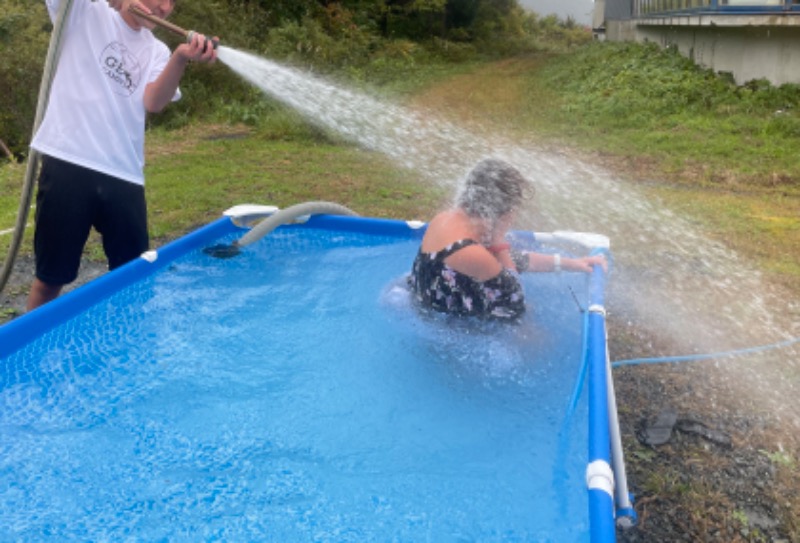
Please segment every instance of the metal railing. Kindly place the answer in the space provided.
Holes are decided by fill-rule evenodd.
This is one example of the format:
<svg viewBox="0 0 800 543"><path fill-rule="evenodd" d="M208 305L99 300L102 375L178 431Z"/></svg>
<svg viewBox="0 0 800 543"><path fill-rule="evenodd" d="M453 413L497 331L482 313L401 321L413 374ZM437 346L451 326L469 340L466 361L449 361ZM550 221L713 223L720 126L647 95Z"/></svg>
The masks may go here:
<svg viewBox="0 0 800 543"><path fill-rule="evenodd" d="M695 14L768 14L794 12L800 14L800 0L633 0L633 17L640 17L664 15Z"/></svg>

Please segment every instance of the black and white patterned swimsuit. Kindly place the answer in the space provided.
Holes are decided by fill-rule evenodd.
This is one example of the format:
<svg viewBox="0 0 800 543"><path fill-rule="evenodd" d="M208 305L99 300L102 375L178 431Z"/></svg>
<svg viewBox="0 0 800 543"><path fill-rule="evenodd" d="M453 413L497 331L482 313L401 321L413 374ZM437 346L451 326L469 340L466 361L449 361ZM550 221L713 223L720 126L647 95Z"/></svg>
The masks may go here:
<svg viewBox="0 0 800 543"><path fill-rule="evenodd" d="M516 273L504 268L500 274L486 281L480 281L453 269L444 262L446 258L465 247L478 244L475 240L466 239L454 242L438 252L426 253L420 249L415 259L409 279L409 283L418 303L425 307L441 312L465 316L476 316L495 319L510 320L518 319L525 311L525 300L522 286Z"/></svg>

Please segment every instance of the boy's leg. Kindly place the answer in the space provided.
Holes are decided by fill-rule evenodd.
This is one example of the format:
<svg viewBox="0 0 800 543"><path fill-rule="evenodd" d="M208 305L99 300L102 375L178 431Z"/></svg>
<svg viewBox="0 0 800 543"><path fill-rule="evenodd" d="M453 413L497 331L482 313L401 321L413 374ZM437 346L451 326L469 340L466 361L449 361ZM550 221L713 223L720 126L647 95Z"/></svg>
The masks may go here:
<svg viewBox="0 0 800 543"><path fill-rule="evenodd" d="M104 250L108 259L109 267L112 270L138 257L149 248L149 239L147 221L147 211L144 187L137 184L108 177L103 183L101 207L94 226L102 236Z"/></svg>
<svg viewBox="0 0 800 543"><path fill-rule="evenodd" d="M91 185L86 178L91 176L92 172L70 163L44 156L37 189L34 243L36 263L36 277L32 284L27 306L31 310L57 297L63 286L74 281L77 276L82 252L91 228L93 198Z"/></svg>
<svg viewBox="0 0 800 543"><path fill-rule="evenodd" d="M37 278L34 278L29 294L26 307L27 311L30 311L53 300L58 297L64 285L50 285Z"/></svg>

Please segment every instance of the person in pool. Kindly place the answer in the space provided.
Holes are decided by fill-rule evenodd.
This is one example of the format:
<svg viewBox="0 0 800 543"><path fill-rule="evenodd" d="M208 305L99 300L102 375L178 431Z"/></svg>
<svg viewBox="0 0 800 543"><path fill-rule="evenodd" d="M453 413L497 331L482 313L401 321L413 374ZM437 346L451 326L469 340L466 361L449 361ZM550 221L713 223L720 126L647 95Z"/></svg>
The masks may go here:
<svg viewBox="0 0 800 543"><path fill-rule="evenodd" d="M439 312L463 316L475 316L500 320L517 320L525 313L525 296L518 274L527 271L536 272L569 271L590 273L595 265L606 267L606 259L600 255L577 258L568 258L557 255L513 251L505 237L514 220L517 211L533 188L530 183L516 168L501 160L485 159L478 163L467 176L452 208L438 213L429 223L409 277L410 288L419 305Z"/></svg>

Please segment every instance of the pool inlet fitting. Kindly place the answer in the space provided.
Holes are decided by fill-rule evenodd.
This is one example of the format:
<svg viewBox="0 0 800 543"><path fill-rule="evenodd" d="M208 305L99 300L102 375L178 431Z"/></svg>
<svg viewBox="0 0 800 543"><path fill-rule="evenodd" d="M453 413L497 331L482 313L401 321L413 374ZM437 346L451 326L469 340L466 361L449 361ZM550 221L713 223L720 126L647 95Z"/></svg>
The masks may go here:
<svg viewBox="0 0 800 543"><path fill-rule="evenodd" d="M157 25L158 26L185 38L187 42L191 42L196 31L186 30L178 26L163 19L147 13L135 6L131 6L128 10L138 17L142 18ZM207 39L207 43L210 41L214 49L217 49L220 40L214 39Z"/></svg>

